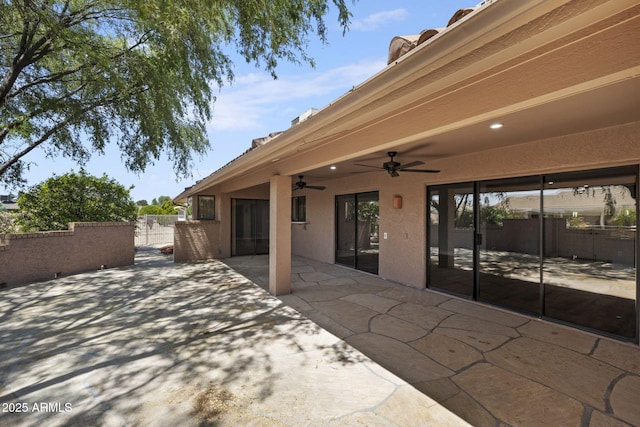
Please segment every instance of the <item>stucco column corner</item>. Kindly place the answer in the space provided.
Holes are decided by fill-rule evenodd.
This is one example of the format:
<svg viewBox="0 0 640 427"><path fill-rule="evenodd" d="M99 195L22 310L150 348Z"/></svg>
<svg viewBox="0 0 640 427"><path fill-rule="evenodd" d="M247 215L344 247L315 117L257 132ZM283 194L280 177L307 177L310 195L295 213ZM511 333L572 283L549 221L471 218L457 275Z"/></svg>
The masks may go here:
<svg viewBox="0 0 640 427"><path fill-rule="evenodd" d="M269 252L269 291L274 295L290 294L291 290L291 180L290 176L282 176L278 175L270 178L270 219Z"/></svg>

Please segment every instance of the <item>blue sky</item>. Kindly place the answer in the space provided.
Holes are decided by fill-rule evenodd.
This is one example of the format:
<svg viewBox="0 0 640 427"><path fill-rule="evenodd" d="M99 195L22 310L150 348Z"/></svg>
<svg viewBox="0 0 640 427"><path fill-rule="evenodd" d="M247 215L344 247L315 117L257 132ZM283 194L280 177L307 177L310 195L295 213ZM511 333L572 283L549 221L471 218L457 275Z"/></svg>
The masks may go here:
<svg viewBox="0 0 640 427"><path fill-rule="evenodd" d="M394 36L416 34L424 29L444 27L458 9L475 6L480 0L423 0L405 1L361 0L354 4L349 2L353 15L349 31L343 36L334 16L327 18L329 29L328 44L324 45L317 40L311 38L308 53L316 62L316 67L283 63L277 68L278 80L273 80L269 74L239 58L235 62L235 81L217 91L212 120L207 127L211 147L206 155L194 159L191 177L176 176L171 163L166 156L139 175L127 171L115 146L109 146L104 155L95 155L84 168L91 174L100 176L105 173L127 187L134 185L131 194L134 200L145 199L149 201L162 195L174 197L197 180L204 178L248 149L252 139L265 136L272 132L285 130L290 126L291 120L310 108L322 108L385 67L389 43ZM27 174L28 185L34 185L56 174L60 175L80 168L72 161L63 157L46 158L41 151L36 150L24 159L35 163ZM0 193L5 194L6 190L0 188Z"/></svg>

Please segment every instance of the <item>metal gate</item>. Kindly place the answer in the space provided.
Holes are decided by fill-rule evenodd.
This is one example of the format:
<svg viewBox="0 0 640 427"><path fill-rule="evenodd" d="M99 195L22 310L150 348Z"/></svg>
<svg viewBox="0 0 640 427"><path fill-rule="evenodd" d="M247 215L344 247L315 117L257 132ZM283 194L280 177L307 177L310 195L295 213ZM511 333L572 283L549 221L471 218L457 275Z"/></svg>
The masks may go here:
<svg viewBox="0 0 640 427"><path fill-rule="evenodd" d="M135 246L153 246L158 245L173 244L174 232L174 224L178 219L178 215L143 215L138 217L135 234Z"/></svg>

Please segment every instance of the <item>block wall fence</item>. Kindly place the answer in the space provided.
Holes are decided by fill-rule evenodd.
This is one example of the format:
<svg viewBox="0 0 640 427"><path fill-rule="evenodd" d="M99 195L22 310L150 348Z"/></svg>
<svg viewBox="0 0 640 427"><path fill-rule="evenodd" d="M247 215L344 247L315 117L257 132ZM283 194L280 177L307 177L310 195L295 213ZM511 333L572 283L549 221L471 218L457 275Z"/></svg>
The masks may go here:
<svg viewBox="0 0 640 427"><path fill-rule="evenodd" d="M222 232L219 220L197 220L195 221L180 221L175 223L174 236L174 262L185 262L210 259L225 258L230 256L229 252L225 248L224 240L221 235Z"/></svg>
<svg viewBox="0 0 640 427"><path fill-rule="evenodd" d="M0 241L0 286L11 286L36 281L47 280L62 276L88 271L130 265L134 264L134 243L135 225L130 223L110 222L88 222L84 223L69 223L69 230L27 233L5 234Z"/></svg>

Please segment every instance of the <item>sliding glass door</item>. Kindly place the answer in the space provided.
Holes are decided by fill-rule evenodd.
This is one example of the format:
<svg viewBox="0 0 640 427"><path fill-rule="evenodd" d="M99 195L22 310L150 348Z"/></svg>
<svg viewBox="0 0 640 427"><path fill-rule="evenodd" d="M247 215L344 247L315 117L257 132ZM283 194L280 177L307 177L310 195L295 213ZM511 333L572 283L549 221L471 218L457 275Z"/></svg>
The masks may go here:
<svg viewBox="0 0 640 427"><path fill-rule="evenodd" d="M362 193L336 196L336 252L335 257L336 263L376 274L378 273L379 248L378 224L379 220L379 207L378 192Z"/></svg>
<svg viewBox="0 0 640 427"><path fill-rule="evenodd" d="M428 187L429 216L427 285L431 287L504 307L615 336L638 340L638 327L640 286L637 272L638 224L638 166L624 167Z"/></svg>
<svg viewBox="0 0 640 427"><path fill-rule="evenodd" d="M243 199L232 199L232 256L268 254L269 250L269 200Z"/></svg>
<svg viewBox="0 0 640 427"><path fill-rule="evenodd" d="M429 255L430 259L429 282L433 287L469 297L473 296L473 280L474 218L474 193L473 184L469 183L431 187L429 191L430 233Z"/></svg>
<svg viewBox="0 0 640 427"><path fill-rule="evenodd" d="M546 176L543 195L544 199L545 252L544 263L544 302L546 315L567 322L625 337L634 337L636 312L636 280L637 272L636 259L637 231L636 227L637 185L634 171L625 169L553 175Z"/></svg>
<svg viewBox="0 0 640 427"><path fill-rule="evenodd" d="M478 208L479 212L478 247L479 262L478 267L478 299L484 301L525 312L536 314L540 314L540 253L539 249L540 231L540 177L481 182L479 188Z"/></svg>

